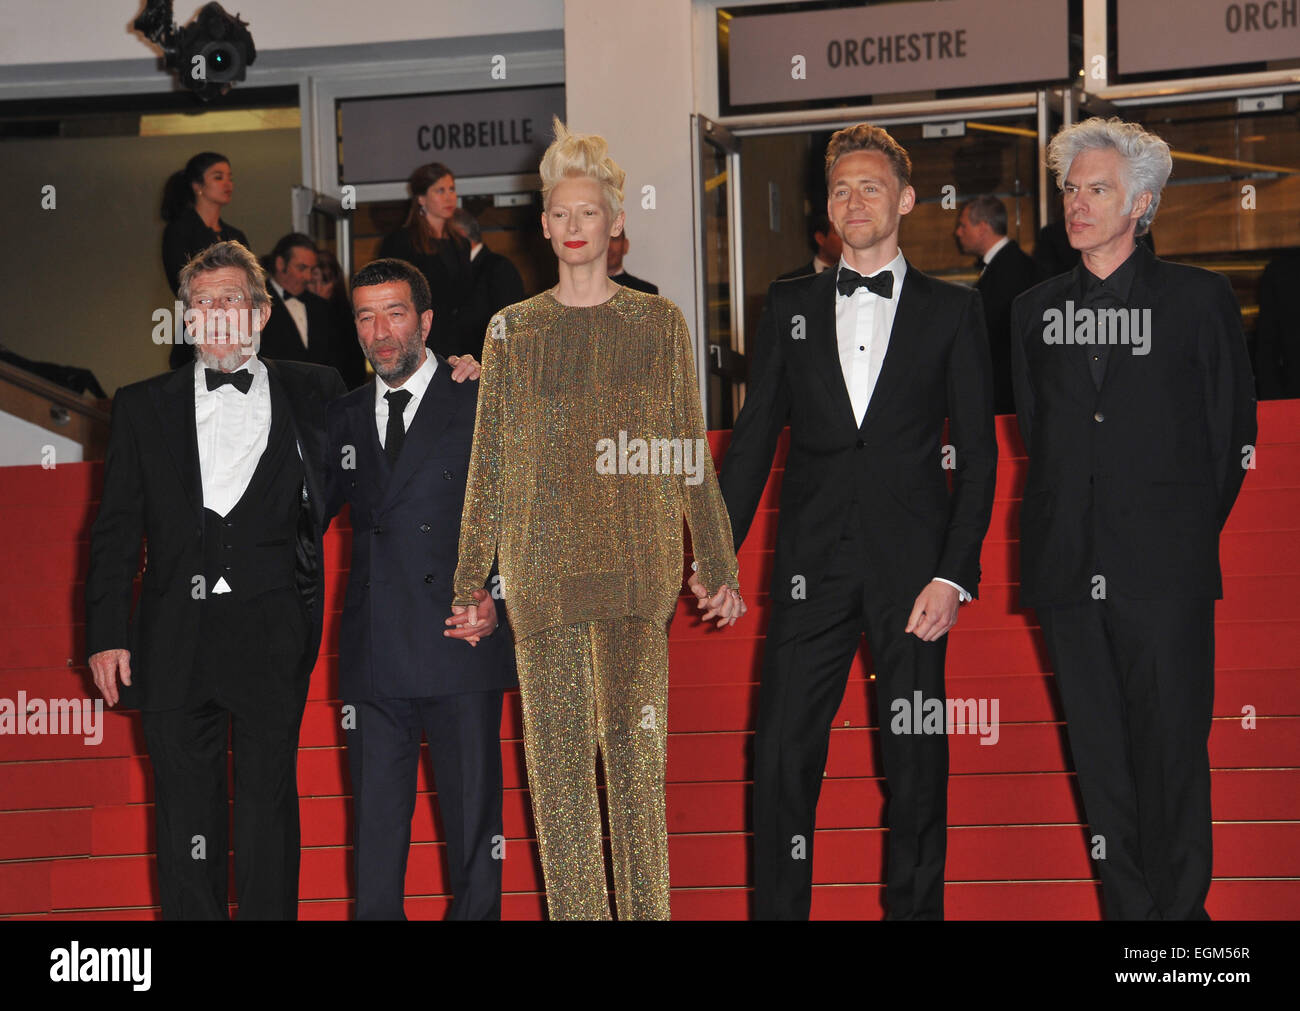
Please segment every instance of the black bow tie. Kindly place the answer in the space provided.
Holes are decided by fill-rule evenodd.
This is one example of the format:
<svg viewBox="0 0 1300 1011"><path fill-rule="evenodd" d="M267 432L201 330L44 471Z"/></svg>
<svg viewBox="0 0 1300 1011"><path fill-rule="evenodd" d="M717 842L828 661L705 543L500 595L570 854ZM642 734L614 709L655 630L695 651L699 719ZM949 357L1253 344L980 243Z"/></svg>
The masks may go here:
<svg viewBox="0 0 1300 1011"><path fill-rule="evenodd" d="M242 369L228 373L224 373L215 369L205 368L207 388L211 392L226 384L231 384L244 394L248 393L254 377L250 370Z"/></svg>
<svg viewBox="0 0 1300 1011"><path fill-rule="evenodd" d="M302 299L300 295L293 294L287 291L283 292L283 300L287 302L287 301L296 299L302 301Z"/></svg>
<svg viewBox="0 0 1300 1011"><path fill-rule="evenodd" d="M841 295L851 295L860 287L865 286L873 293L887 299L892 299L894 276L891 270L887 269L869 277L865 277L846 267L841 267L837 277L837 289Z"/></svg>

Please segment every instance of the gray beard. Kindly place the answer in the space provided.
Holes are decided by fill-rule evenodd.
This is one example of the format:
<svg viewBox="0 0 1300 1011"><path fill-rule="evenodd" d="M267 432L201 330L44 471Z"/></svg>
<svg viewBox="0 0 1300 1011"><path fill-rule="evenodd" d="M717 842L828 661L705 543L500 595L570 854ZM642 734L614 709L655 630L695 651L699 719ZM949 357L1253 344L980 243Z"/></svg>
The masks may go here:
<svg viewBox="0 0 1300 1011"><path fill-rule="evenodd" d="M388 371L382 371L372 359L370 363L378 377L391 385L397 379L404 381L416 372L424 360L424 344L400 355Z"/></svg>
<svg viewBox="0 0 1300 1011"><path fill-rule="evenodd" d="M232 371L241 365L242 361L247 354L256 355L260 349L260 334L254 336L252 343L248 345L236 345L224 354L219 355L208 350L203 345L194 344L195 358L206 368L210 368L225 372Z"/></svg>

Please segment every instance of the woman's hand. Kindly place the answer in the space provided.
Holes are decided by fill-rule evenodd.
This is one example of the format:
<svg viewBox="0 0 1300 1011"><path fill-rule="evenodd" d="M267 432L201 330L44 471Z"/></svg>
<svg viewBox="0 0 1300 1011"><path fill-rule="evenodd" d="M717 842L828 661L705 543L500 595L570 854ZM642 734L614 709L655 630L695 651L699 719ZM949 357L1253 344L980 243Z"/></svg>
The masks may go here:
<svg viewBox="0 0 1300 1011"><path fill-rule="evenodd" d="M697 598L697 607L701 609L707 608L701 617L704 622L712 620L716 615L718 619L717 626L721 628L734 623L747 612L747 607L738 591L730 588L725 582L711 598L696 573L692 573L688 585Z"/></svg>

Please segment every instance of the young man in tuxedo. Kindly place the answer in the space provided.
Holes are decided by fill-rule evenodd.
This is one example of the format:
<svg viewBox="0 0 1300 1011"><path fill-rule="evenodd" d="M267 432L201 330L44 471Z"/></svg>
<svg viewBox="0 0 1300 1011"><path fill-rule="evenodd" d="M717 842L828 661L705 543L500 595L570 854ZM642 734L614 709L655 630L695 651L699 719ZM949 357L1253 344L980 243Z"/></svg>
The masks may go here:
<svg viewBox="0 0 1300 1011"><path fill-rule="evenodd" d="M338 348L340 338L328 303L310 290L308 286L318 262L317 248L310 237L300 233L291 233L280 238L266 261L269 274L268 290L272 301L271 312L262 333L262 356L278 360L311 362L334 367L342 373L347 367Z"/></svg>
<svg viewBox="0 0 1300 1011"><path fill-rule="evenodd" d="M737 546L744 540L770 471L777 438L788 423L791 437L782 490L765 657L760 688L754 771L755 917L806 918L810 911L815 811L825 767L831 722L864 631L874 660L883 762L890 800L885 905L891 918L942 918L946 840L947 739L944 733L914 735L890 732L895 700L944 699L945 635L957 621L959 604L978 591L980 546L990 520L996 463L989 353L978 293L926 276L906 262L898 246L899 221L915 204L909 156L885 130L862 124L834 133L827 151L828 213L844 245L838 269L773 283L759 326L754 373L722 467L721 482ZM952 491L948 489L944 461L956 463Z"/></svg>
<svg viewBox="0 0 1300 1011"><path fill-rule="evenodd" d="M1037 265L1007 234L1007 211L1000 199L985 193L968 201L961 206L954 234L962 253L980 258L981 272L975 286L982 298L994 374L994 409L996 414L1008 414L1014 411L1010 348L1010 309L1015 297L1038 282Z"/></svg>
<svg viewBox="0 0 1300 1011"><path fill-rule="evenodd" d="M1060 131L1049 146L1049 165L1063 191L1067 236L1082 258L1074 269L1026 291L1011 307L1016 411L1030 463L1021 506L1021 603L1037 612L1055 671L1109 919L1204 919L1212 860L1208 739L1213 711L1214 601L1222 596L1218 538L1253 458L1256 425L1254 389L1236 299L1223 275L1159 260L1138 240L1151 224L1173 164L1167 143L1135 124L1094 118Z"/></svg>
<svg viewBox="0 0 1300 1011"><path fill-rule="evenodd" d="M240 919L296 919L298 898L299 824L296 766L299 727L321 636L326 404L347 391L336 371L316 365L261 360L258 332L271 311L263 270L245 246L231 240L204 249L181 270L179 290L194 343L195 365L124 387L116 394L99 511L92 530L86 590L86 646L94 681L108 703L139 707L153 771L159 893L165 919L226 919L228 838L227 739L235 759L234 808L235 877ZM131 616L133 582L145 538L148 550L138 607Z"/></svg>
<svg viewBox="0 0 1300 1011"><path fill-rule="evenodd" d="M452 903L448 919L500 919L503 847L500 730L503 690L515 684L513 646L508 630L495 630L499 616L491 586L479 591L478 625L471 626L468 613L448 617L477 403L477 381L460 384L449 363L424 345L432 323L431 296L424 274L401 259L379 259L357 272L351 283L358 335L376 378L330 406L328 415L330 487L327 515L333 515L346 502L351 505L352 558L339 638L341 697L354 716L346 738L354 801L354 849L358 919L404 919L404 888L422 733L427 737L444 831Z"/></svg>

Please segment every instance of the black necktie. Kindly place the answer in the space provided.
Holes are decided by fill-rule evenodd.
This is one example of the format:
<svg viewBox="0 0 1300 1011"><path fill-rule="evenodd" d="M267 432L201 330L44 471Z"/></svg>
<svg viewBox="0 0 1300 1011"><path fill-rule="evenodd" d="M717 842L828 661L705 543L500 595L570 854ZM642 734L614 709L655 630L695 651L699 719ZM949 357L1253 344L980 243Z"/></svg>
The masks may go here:
<svg viewBox="0 0 1300 1011"><path fill-rule="evenodd" d="M389 406L386 432L385 451L390 464L396 463L404 441L405 431L403 416L405 408L412 398L412 393L404 390L394 390L384 395Z"/></svg>
<svg viewBox="0 0 1300 1011"><path fill-rule="evenodd" d="M841 267L837 277L837 287L840 294L845 295L852 295L858 287L865 286L873 293L887 299L892 299L894 275L891 270L887 269L869 277L865 277L846 267Z"/></svg>
<svg viewBox="0 0 1300 1011"><path fill-rule="evenodd" d="M226 384L234 385L242 394L247 394L254 378L250 370L242 369L228 373L206 367L205 371L207 390L212 391Z"/></svg>

